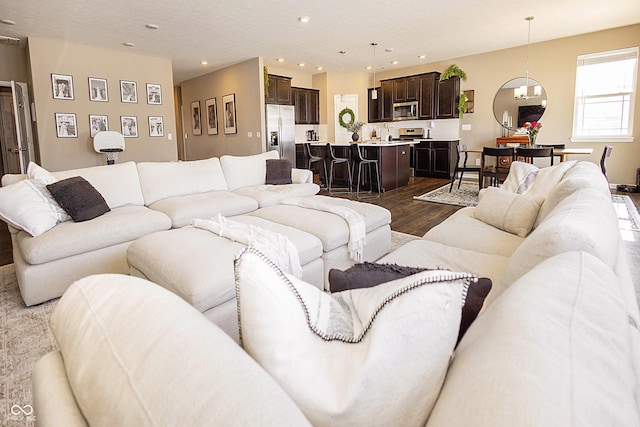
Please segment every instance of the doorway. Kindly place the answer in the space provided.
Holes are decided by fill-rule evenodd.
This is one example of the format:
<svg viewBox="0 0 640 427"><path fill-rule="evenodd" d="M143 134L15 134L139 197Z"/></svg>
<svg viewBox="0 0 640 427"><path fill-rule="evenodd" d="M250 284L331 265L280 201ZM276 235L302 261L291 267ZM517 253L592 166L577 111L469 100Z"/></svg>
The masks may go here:
<svg viewBox="0 0 640 427"><path fill-rule="evenodd" d="M25 173L29 162L33 157L34 152L29 101L26 83L12 82L0 82L0 161L1 175L9 173Z"/></svg>

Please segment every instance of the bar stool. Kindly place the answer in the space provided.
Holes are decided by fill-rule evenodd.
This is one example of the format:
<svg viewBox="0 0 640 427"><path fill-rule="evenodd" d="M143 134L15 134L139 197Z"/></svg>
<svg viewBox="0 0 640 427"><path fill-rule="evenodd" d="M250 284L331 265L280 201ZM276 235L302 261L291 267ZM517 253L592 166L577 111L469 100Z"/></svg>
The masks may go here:
<svg viewBox="0 0 640 427"><path fill-rule="evenodd" d="M367 159L362 156L358 144L351 144L351 157L354 163L354 174L356 165L358 169L357 175L356 194L358 199L367 198L379 198L381 193L380 189L381 189L378 159ZM360 185L362 178L362 170L364 165L367 165L369 169L369 194L373 193L374 172L372 170L373 166L375 170L375 176L377 183L377 194L369 196L360 196Z"/></svg>
<svg viewBox="0 0 640 427"><path fill-rule="evenodd" d="M327 179L327 187L329 194L338 193L351 193L352 181L352 174L351 170L350 159L346 158L342 158L336 157L333 148L330 143L326 143L326 159L330 162L328 178ZM335 170L334 165L344 164L347 168L348 178L348 187L333 188L332 182L335 178L334 174Z"/></svg>
<svg viewBox="0 0 640 427"><path fill-rule="evenodd" d="M326 186L328 181L327 180L327 170L325 160L325 158L321 156L316 156L312 154L311 147L311 143L304 143L304 153L306 168L313 171L312 164L318 162L322 162L322 168L319 172L321 183L323 178L321 172L324 171L324 185Z"/></svg>

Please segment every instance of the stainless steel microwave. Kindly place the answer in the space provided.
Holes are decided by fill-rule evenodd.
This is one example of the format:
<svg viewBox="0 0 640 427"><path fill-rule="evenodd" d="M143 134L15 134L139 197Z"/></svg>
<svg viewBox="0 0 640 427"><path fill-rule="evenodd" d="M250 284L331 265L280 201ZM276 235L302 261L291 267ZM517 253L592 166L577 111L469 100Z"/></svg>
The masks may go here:
<svg viewBox="0 0 640 427"><path fill-rule="evenodd" d="M418 119L418 101L412 101L414 102L393 103L392 108L393 113L392 116L393 120L414 120Z"/></svg>

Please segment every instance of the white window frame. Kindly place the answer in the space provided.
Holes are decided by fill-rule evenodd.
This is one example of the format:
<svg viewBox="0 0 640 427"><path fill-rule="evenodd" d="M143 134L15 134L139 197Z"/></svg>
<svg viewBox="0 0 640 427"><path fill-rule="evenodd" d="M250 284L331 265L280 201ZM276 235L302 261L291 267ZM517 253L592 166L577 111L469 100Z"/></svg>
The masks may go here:
<svg viewBox="0 0 640 427"><path fill-rule="evenodd" d="M634 139L633 134L634 108L637 86L636 88L638 63L638 47L629 48L583 55L579 55L577 59L575 95L573 127L571 142L633 142ZM627 134L595 135L579 135L579 128L580 122L579 112L584 111L582 107L586 101L612 96L617 97L623 96L628 98L628 104L625 100L624 104L628 105L629 110L628 115ZM614 93L601 93L583 96L581 89L580 74L580 67L611 62L635 58L634 70L631 83L631 87L625 87ZM621 121L623 118L623 113L621 113ZM625 126L621 125L621 129Z"/></svg>

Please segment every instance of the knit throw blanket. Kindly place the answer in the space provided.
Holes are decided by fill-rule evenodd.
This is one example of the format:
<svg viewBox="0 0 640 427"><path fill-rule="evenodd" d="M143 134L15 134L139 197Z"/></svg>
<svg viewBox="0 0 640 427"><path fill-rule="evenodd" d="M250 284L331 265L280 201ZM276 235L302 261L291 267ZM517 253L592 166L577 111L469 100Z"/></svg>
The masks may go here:
<svg viewBox="0 0 640 427"><path fill-rule="evenodd" d="M218 216L209 220L205 219L192 219L191 225L197 228L209 231L222 237L256 248L279 267L282 271L300 279L302 278L302 268L300 263L298 251L291 241L284 235L252 225L242 223L228 219L218 213Z"/></svg>
<svg viewBox="0 0 640 427"><path fill-rule="evenodd" d="M356 262L362 262L364 248L366 244L366 229L364 219L353 209L337 204L329 202L327 199L335 200L328 197L317 196L313 197L290 198L280 201L281 204L291 205L328 212L342 217L347 223L349 228L349 237L348 246L350 254L350 258Z"/></svg>

